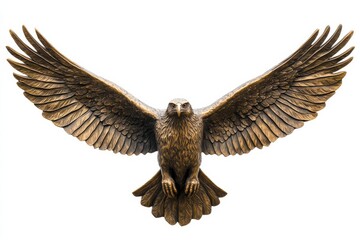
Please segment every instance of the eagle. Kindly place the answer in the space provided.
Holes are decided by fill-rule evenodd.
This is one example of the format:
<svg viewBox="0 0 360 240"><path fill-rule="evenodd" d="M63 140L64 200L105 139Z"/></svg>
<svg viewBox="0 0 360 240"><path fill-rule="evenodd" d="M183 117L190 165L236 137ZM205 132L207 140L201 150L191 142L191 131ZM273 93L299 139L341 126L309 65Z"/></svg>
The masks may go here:
<svg viewBox="0 0 360 240"><path fill-rule="evenodd" d="M86 70L70 60L57 50L35 29L37 40L23 25L23 32L28 44L23 41L10 29L10 34L23 53L19 53L11 47L7 47L8 51L21 62L8 59L11 66L19 72L14 74L18 86L24 91L24 95L38 108L42 110L43 117L53 122L56 126L64 128L66 132L96 148L129 155L137 155L158 152L158 162L160 169L151 179L132 194L141 197L141 205L152 208L153 217L164 217L169 224L187 225L193 219L199 219L204 215L210 214L212 206L218 205L226 193L209 179L200 168L202 153L228 156L245 154L256 148L262 148L302 127L305 122L316 118L317 112L325 107L325 103L340 86L346 73L340 70L352 61L352 57L348 57L355 47L337 54L347 43L353 35L352 31L339 40L342 27L340 24L332 34L328 25L319 36L319 30L315 31L305 43L289 57L273 68L262 75L241 85L209 106L201 109L193 109L189 101L179 98L171 100L165 109L161 110L148 106L120 87Z"/></svg>

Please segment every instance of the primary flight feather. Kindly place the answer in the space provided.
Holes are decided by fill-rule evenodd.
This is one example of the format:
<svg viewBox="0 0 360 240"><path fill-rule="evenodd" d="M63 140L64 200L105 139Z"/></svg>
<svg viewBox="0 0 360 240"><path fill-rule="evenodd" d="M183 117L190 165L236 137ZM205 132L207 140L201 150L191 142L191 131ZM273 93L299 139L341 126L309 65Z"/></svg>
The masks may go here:
<svg viewBox="0 0 360 240"><path fill-rule="evenodd" d="M256 147L261 148L293 132L293 130L302 126L304 122L315 118L318 111L325 107L326 100L330 98L340 86L346 72L337 72L351 62L352 58L348 57L354 48L352 47L341 53L337 54L351 38L353 32L348 33L340 41L341 24L329 38L330 27L326 28L320 37L318 30L293 54L270 71L240 86L206 108L193 110L189 102L184 99L173 99L168 105L166 110L157 110L146 105L120 87L93 74L69 60L58 51L36 30L37 40L23 27L24 34L30 46L23 42L14 32L10 31L11 36L25 55L21 54L9 47L8 51L21 62L8 60L11 65L23 75L14 74L20 88L24 89L24 95L42 111L45 118L51 120L56 126L63 127L66 132L96 148L131 155L145 154L158 151L159 173L132 194L142 197L141 204L152 208L152 212L155 217L163 217L171 224L187 225L192 219L200 219L203 214L210 214L211 207L220 204L219 198L225 196L225 192L214 184L200 169L201 153L223 155L231 155L247 153Z"/></svg>

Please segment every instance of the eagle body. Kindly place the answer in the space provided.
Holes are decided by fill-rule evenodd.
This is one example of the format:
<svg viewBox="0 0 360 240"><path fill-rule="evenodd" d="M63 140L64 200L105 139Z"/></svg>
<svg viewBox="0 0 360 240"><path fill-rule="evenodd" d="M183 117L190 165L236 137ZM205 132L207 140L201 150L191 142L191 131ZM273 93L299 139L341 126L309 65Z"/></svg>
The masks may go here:
<svg viewBox="0 0 360 240"><path fill-rule="evenodd" d="M8 51L20 61L7 60L19 73L13 73L18 85L24 91L24 95L41 110L44 117L65 130L69 134L95 148L130 155L148 154L158 151L158 159L160 170L147 182L132 194L141 197L141 205L152 208L153 217L164 217L169 224L187 225L193 219L199 219L203 216L211 213L212 206L218 205L226 193L212 182L200 169L202 153L228 156L246 154L256 148L262 148L302 127L306 121L313 120L321 109L325 108L325 103L341 85L346 72L340 70L352 61L353 46L339 53L352 37L352 30L340 39L342 28L341 24L330 36L330 27L326 27L321 36L317 29L304 44L290 56L270 70L238 87L207 107L193 110L189 102L184 99L175 99L169 102L167 109L155 109L145 104L120 87L86 70L67 58L56 49L36 30L37 39L23 26L23 31L28 44L19 38L13 31L9 32L23 54L7 46ZM206 89L200 89L199 96L204 97Z"/></svg>
<svg viewBox="0 0 360 240"><path fill-rule="evenodd" d="M190 116L170 116L166 114L157 121L155 128L156 130L156 138L159 150L158 153L158 158L159 164L163 173L168 171L175 181L177 187L183 189L188 176L192 174L197 176L201 162L201 152L203 128L202 120L197 115L193 114Z"/></svg>

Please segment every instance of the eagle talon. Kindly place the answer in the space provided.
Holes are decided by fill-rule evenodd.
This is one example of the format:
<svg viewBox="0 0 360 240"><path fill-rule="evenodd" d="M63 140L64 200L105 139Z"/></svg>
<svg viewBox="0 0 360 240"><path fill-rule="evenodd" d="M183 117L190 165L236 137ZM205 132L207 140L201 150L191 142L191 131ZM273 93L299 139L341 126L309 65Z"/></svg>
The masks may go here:
<svg viewBox="0 0 360 240"><path fill-rule="evenodd" d="M177 191L174 180L172 179L163 179L162 182L162 187L163 191L167 197L174 198L176 196L177 192Z"/></svg>
<svg viewBox="0 0 360 240"><path fill-rule="evenodd" d="M200 183L198 179L192 178L194 179L188 179L186 183L185 194L188 196L190 196L197 192L200 186Z"/></svg>

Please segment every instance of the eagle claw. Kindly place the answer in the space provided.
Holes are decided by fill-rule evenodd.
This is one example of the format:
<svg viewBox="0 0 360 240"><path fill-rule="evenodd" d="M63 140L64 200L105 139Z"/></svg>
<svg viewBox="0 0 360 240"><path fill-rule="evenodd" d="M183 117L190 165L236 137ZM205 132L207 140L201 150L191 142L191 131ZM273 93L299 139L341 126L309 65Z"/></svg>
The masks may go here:
<svg viewBox="0 0 360 240"><path fill-rule="evenodd" d="M194 178L190 179L189 178L186 182L185 193L187 196L190 196L197 192L200 186L200 183L198 179Z"/></svg>
<svg viewBox="0 0 360 240"><path fill-rule="evenodd" d="M177 191L174 180L170 178L167 178L162 180L162 188L165 195L171 198L174 198L176 196L177 192Z"/></svg>

